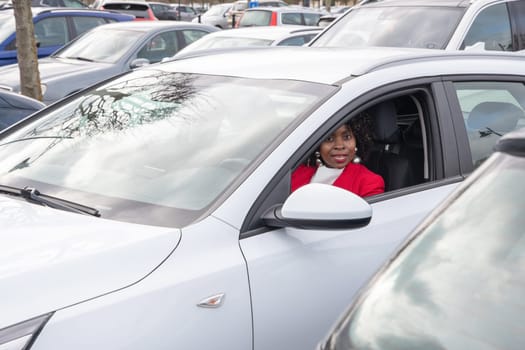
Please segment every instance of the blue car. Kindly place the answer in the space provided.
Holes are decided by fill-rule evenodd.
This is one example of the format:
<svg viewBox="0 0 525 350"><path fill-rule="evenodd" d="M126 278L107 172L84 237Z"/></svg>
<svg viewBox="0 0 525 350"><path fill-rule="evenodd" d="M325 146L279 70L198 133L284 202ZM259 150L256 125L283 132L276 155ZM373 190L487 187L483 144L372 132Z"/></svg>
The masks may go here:
<svg viewBox="0 0 525 350"><path fill-rule="evenodd" d="M68 42L90 29L99 25L115 22L130 21L134 19L134 16L118 13L96 10L64 8L38 7L32 7L35 36L38 48L38 57L40 58L48 56ZM13 9L5 9L0 11L0 66L15 63L17 62L15 23Z"/></svg>

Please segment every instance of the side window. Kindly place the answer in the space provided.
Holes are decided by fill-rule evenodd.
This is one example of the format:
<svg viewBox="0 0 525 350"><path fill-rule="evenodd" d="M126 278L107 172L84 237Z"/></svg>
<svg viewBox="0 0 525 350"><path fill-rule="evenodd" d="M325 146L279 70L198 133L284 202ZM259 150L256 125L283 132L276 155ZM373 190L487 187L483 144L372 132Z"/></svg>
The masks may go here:
<svg viewBox="0 0 525 350"><path fill-rule="evenodd" d="M184 46L185 46L199 39L205 35L209 33L204 31L198 30L183 30L182 33L183 38L184 42Z"/></svg>
<svg viewBox="0 0 525 350"><path fill-rule="evenodd" d="M104 18L94 17L78 17L72 16L74 17L71 17L74 29L77 36L97 26L107 23L105 19Z"/></svg>
<svg viewBox="0 0 525 350"><path fill-rule="evenodd" d="M302 25L301 13L283 13L282 16L282 20L281 18L282 24L298 25Z"/></svg>
<svg viewBox="0 0 525 350"><path fill-rule="evenodd" d="M377 102L363 110L350 115L332 131L323 137L305 157L304 162L293 171L291 181L291 191L312 182L331 184L348 190L364 197L400 189L429 181L429 158L427 130L426 94L422 92L415 92L409 94ZM347 126L352 133L347 145L339 134L342 126Z"/></svg>
<svg viewBox="0 0 525 350"><path fill-rule="evenodd" d="M518 128L525 126L525 85L521 83L509 82L459 82L454 84L461 108L472 155L472 161L475 168L492 154L493 147L502 135Z"/></svg>
<svg viewBox="0 0 525 350"><path fill-rule="evenodd" d="M525 49L525 2L521 1L513 1L508 3L509 11L512 15L511 16L514 22L515 37L517 42L515 44L519 46L514 49L517 50L521 50Z"/></svg>
<svg viewBox="0 0 525 350"><path fill-rule="evenodd" d="M305 13L304 15L303 13L304 19L304 24L310 26L316 26L319 20L320 16L319 14L311 14Z"/></svg>
<svg viewBox="0 0 525 350"><path fill-rule="evenodd" d="M481 12L475 19L465 38L461 48L464 49L477 43L484 43L486 50L505 51L513 51L511 29L509 16L506 4L504 3L491 6Z"/></svg>
<svg viewBox="0 0 525 350"><path fill-rule="evenodd" d="M178 49L177 40L177 31L171 31L169 32L165 32L155 36L147 42L137 55L137 58L144 58L148 59L151 63L155 63L160 62L163 58L172 56L176 53Z"/></svg>
<svg viewBox="0 0 525 350"><path fill-rule="evenodd" d="M35 23L34 27L36 40L40 43L40 48L44 47L53 46L61 46L71 40L68 32L67 25L65 17L52 17L48 18L45 18Z"/></svg>

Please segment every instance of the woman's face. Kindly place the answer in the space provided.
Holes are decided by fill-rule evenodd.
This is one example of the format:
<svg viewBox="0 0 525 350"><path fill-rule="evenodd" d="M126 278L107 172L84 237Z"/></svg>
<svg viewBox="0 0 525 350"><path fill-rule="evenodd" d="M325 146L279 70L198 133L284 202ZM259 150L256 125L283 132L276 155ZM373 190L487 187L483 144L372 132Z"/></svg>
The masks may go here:
<svg viewBox="0 0 525 350"><path fill-rule="evenodd" d="M327 167L342 169L354 159L356 151L356 141L351 130L346 124L340 127L331 135L321 143L320 150L320 154L323 162Z"/></svg>

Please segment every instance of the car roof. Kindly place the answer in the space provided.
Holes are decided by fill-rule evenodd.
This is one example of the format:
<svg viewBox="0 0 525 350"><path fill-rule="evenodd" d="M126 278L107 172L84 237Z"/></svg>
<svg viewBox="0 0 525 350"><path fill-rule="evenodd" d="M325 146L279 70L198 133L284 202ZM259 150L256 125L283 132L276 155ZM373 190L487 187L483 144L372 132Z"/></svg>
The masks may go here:
<svg viewBox="0 0 525 350"><path fill-rule="evenodd" d="M261 79L282 79L307 81L325 84L339 84L345 80L387 67L398 66L403 67L408 62L432 62L434 70L445 71L456 70L458 74L470 71L478 73L484 69L485 63L489 60L497 60L498 66L503 70L508 70L516 65L521 65L525 56L521 54L500 52L482 52L448 51L425 49L387 48L380 47L362 48L340 48L308 47L298 46L294 47L263 47L218 51L214 53L206 52L206 54L183 57L165 63L164 69L192 73L231 76ZM395 72L412 73L413 69L406 71L400 69ZM507 59L504 64L500 63L503 56ZM515 65L509 65L510 59L514 59Z"/></svg>
<svg viewBox="0 0 525 350"><path fill-rule="evenodd" d="M274 40L286 35L305 32L320 32L323 28L315 26L287 25L283 25L281 26L263 26L247 27L221 30L212 34L213 36L232 37L255 38Z"/></svg>
<svg viewBox="0 0 525 350"><path fill-rule="evenodd" d="M434 6L457 7L467 7L476 0L379 0L381 1L363 1L357 5L357 7L364 6L409 6L413 5L424 6ZM488 0L477 0L478 1L486 1ZM489 1L494 1L490 0Z"/></svg>
<svg viewBox="0 0 525 350"><path fill-rule="evenodd" d="M199 29L205 29L213 31L217 31L221 29L208 25L200 23L195 23L182 21L164 20L162 21L138 21L120 22L105 24L102 26L98 26L93 29L98 28L97 30L113 29L138 30L146 31L158 28L168 28L179 27Z"/></svg>
<svg viewBox="0 0 525 350"><path fill-rule="evenodd" d="M256 11L262 11L283 12L293 12L308 13L312 13L321 14L323 13L319 11L314 9L302 7L294 6L285 6L283 7L261 7L249 8L245 10L245 12Z"/></svg>

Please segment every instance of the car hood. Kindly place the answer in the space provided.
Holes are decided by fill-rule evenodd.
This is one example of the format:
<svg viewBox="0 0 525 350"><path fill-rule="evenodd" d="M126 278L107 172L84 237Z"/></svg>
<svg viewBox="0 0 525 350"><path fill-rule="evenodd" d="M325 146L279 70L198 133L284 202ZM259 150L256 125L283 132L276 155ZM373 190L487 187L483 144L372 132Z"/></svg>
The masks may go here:
<svg viewBox="0 0 525 350"><path fill-rule="evenodd" d="M53 58L52 57L39 60L39 66L40 76L42 80L49 80L66 75L81 75L93 72L99 72L108 69L110 69L115 65L110 63L94 62L90 62L74 59L69 59Z"/></svg>
<svg viewBox="0 0 525 350"><path fill-rule="evenodd" d="M149 274L165 260L176 247L181 237L180 229L148 226L120 222L57 210L29 203L25 201L0 195L0 299L6 301L0 313L0 329L18 322L123 288L137 282Z"/></svg>

